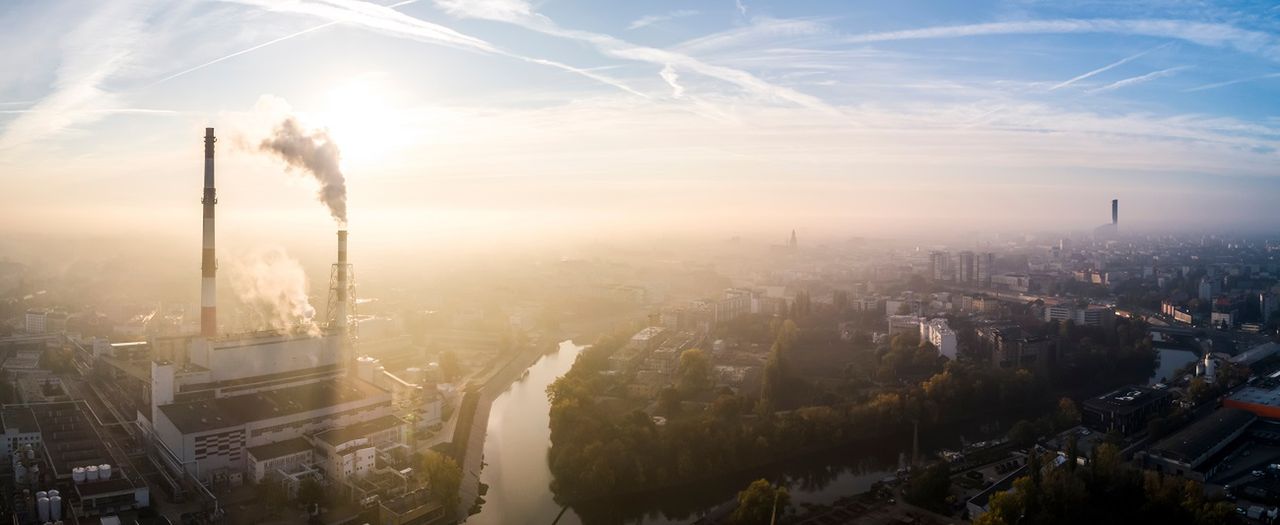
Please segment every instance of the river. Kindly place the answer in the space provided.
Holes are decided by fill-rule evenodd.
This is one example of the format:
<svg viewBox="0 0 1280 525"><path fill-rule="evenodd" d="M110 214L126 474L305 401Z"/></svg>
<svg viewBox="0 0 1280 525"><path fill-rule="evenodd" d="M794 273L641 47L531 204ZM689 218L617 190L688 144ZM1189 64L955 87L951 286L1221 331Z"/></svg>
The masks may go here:
<svg viewBox="0 0 1280 525"><path fill-rule="evenodd" d="M528 374L495 398L489 416L484 447L484 466L478 478L489 487L480 513L470 517L466 523L490 525L514 523L552 524L561 512L549 488L552 477L546 464L546 454L549 447L549 405L545 392L546 386L568 371L583 347L568 341L560 343L558 351L544 356L528 369ZM787 484L796 505L830 503L842 496L864 492L875 482L896 471L901 453L909 451L909 435L878 446L851 446L776 467L698 484L695 491L687 488L628 498L624 501L605 501L566 510L558 523L572 525L585 522L657 524L686 523L725 504L752 480L763 477ZM932 449L931 444L922 435L922 449Z"/></svg>
<svg viewBox="0 0 1280 525"><path fill-rule="evenodd" d="M1174 380L1174 372L1181 368L1198 360L1199 356L1191 350L1174 348L1156 348L1157 354L1157 365L1150 378L1148 384L1153 384L1170 381Z"/></svg>

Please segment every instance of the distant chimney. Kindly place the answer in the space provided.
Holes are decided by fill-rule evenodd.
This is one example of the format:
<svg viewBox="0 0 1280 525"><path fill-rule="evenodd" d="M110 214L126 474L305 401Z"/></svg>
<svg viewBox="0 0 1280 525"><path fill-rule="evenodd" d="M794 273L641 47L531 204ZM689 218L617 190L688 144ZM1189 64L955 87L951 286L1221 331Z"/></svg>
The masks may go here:
<svg viewBox="0 0 1280 525"><path fill-rule="evenodd" d="M1118 199L1113 199L1111 203L1112 213L1112 225L1118 225Z"/></svg>
<svg viewBox="0 0 1280 525"><path fill-rule="evenodd" d="M202 259L201 267L202 275L201 298L201 337L214 337L217 332L216 305L216 272L214 207L217 202L214 181L214 147L216 140L213 128L206 128L204 139L204 184L202 200L203 208Z"/></svg>

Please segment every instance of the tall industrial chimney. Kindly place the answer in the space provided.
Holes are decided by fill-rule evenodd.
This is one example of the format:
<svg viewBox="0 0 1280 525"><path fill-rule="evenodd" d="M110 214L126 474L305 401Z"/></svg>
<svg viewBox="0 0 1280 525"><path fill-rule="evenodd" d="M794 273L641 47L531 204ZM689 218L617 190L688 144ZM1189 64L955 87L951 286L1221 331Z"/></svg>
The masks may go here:
<svg viewBox="0 0 1280 525"><path fill-rule="evenodd" d="M1112 225L1118 225L1118 199L1113 199L1111 204L1112 210Z"/></svg>
<svg viewBox="0 0 1280 525"><path fill-rule="evenodd" d="M213 128L207 128L204 140L204 185L202 201L203 207L202 270L201 305L201 336L208 338L217 335L216 305L216 272L214 207L217 202L214 180L214 147L216 140Z"/></svg>
<svg viewBox="0 0 1280 525"><path fill-rule="evenodd" d="M350 292L347 252L347 244L348 230L340 230L337 232L338 238L338 245L336 287L338 291L335 304L336 312L333 320L338 328L345 331L347 327L349 308L347 302Z"/></svg>

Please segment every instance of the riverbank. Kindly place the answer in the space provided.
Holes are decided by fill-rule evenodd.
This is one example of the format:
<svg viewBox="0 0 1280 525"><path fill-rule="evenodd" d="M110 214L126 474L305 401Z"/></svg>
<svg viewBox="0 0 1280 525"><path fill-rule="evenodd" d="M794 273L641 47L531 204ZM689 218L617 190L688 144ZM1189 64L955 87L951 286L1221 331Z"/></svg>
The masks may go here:
<svg viewBox="0 0 1280 525"><path fill-rule="evenodd" d="M451 448L454 456L462 470L462 481L459 492L459 506L455 514L465 520L479 495L480 474L483 464L483 450L491 406L494 399L505 390L544 355L548 353L547 349L539 345L532 345L514 356L502 366L497 368L479 385L468 387L459 410L458 420Z"/></svg>

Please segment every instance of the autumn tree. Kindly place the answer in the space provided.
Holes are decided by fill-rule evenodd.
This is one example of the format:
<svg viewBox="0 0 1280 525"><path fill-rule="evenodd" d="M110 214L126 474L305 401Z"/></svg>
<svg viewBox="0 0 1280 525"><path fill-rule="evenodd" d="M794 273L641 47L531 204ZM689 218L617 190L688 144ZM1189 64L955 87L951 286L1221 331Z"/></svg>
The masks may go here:
<svg viewBox="0 0 1280 525"><path fill-rule="evenodd" d="M693 348L684 351L679 358L679 363L677 371L679 389L686 393L695 393L704 391L711 386L711 363L703 349Z"/></svg>
<svg viewBox="0 0 1280 525"><path fill-rule="evenodd" d="M763 525L773 523L775 517L783 514L790 503L789 493L785 487L775 487L764 479L758 479L750 484L747 488L739 492L737 497L738 505L730 517L731 524L740 525Z"/></svg>

